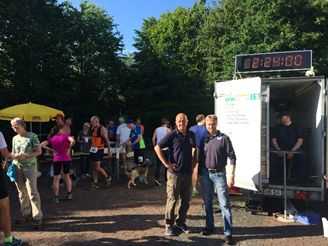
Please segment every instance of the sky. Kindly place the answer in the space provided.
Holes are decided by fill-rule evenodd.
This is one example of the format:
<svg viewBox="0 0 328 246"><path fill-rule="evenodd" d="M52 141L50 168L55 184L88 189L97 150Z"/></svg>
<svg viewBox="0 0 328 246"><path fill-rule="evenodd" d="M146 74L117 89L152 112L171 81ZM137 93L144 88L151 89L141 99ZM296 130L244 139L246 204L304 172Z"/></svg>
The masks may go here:
<svg viewBox="0 0 328 246"><path fill-rule="evenodd" d="M123 41L125 46L124 53L130 53L136 50L133 46L135 33L135 30L139 30L141 27L144 19L152 16L158 18L161 14L166 12L171 11L178 7L190 7L198 0L89 0L89 1L102 8L106 10L107 13L113 17L114 23L118 25L118 30L123 36ZM77 8L82 0L69 0ZM62 3L62 0L57 1Z"/></svg>

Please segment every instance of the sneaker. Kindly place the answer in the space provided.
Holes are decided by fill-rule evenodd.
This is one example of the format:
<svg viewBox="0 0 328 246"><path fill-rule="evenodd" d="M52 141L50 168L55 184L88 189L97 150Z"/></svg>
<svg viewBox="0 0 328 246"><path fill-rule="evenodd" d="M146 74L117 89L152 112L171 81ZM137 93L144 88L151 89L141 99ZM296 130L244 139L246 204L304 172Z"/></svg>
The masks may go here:
<svg viewBox="0 0 328 246"><path fill-rule="evenodd" d="M72 200L73 199L72 194L72 192L68 193L67 192L66 199L68 200Z"/></svg>
<svg viewBox="0 0 328 246"><path fill-rule="evenodd" d="M107 187L111 185L112 178L110 177L112 176L108 176L108 177L105 182L105 184Z"/></svg>
<svg viewBox="0 0 328 246"><path fill-rule="evenodd" d="M155 185L160 186L158 187L162 186L162 184L159 180L155 179L154 180Z"/></svg>
<svg viewBox="0 0 328 246"><path fill-rule="evenodd" d="M170 225L166 225L165 228L165 234L164 232L165 236L175 236L177 235L174 229L174 226Z"/></svg>
<svg viewBox="0 0 328 246"><path fill-rule="evenodd" d="M202 232L201 230L201 235L206 236L212 235L214 233L214 229L210 229L205 227L206 228L203 228Z"/></svg>
<svg viewBox="0 0 328 246"><path fill-rule="evenodd" d="M54 202L55 204L59 204L60 202L59 197L57 196L54 197Z"/></svg>
<svg viewBox="0 0 328 246"><path fill-rule="evenodd" d="M186 224L180 224L182 225L177 224L176 227L184 233L188 234L189 232L190 234L190 231Z"/></svg>
<svg viewBox="0 0 328 246"><path fill-rule="evenodd" d="M91 187L95 189L99 189L101 187L97 184L99 183L92 182Z"/></svg>
<svg viewBox="0 0 328 246"><path fill-rule="evenodd" d="M225 236L224 240L227 245L235 245L235 244L231 235L229 236Z"/></svg>
<svg viewBox="0 0 328 246"><path fill-rule="evenodd" d="M4 246L22 246L24 244L23 240L13 237L13 241L10 243L6 242L5 241Z"/></svg>

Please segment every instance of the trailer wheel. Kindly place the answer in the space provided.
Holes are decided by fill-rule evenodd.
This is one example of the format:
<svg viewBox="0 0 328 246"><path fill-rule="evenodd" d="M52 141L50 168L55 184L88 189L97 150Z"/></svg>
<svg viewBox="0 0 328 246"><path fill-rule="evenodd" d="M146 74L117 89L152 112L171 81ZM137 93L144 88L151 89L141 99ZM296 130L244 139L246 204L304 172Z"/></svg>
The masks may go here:
<svg viewBox="0 0 328 246"><path fill-rule="evenodd" d="M268 216L272 217L273 216L273 212L271 211L269 211L268 214Z"/></svg>
<svg viewBox="0 0 328 246"><path fill-rule="evenodd" d="M257 214L256 211L251 211L251 215L256 215Z"/></svg>

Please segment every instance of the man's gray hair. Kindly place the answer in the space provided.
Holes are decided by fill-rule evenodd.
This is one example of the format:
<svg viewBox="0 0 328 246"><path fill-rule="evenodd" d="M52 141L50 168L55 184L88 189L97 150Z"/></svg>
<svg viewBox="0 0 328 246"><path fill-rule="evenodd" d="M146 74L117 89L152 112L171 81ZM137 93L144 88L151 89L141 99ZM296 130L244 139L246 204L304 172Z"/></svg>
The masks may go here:
<svg viewBox="0 0 328 246"><path fill-rule="evenodd" d="M26 128L26 124L24 120L21 118L17 117L15 118L10 121L12 125L13 124L16 124L22 126L25 130Z"/></svg>
<svg viewBox="0 0 328 246"><path fill-rule="evenodd" d="M95 115L91 117L90 120L91 122L97 119L99 122L100 120L101 119L97 116Z"/></svg>
<svg viewBox="0 0 328 246"><path fill-rule="evenodd" d="M218 119L218 118L215 114L211 114L206 116L206 120L213 120L217 121Z"/></svg>

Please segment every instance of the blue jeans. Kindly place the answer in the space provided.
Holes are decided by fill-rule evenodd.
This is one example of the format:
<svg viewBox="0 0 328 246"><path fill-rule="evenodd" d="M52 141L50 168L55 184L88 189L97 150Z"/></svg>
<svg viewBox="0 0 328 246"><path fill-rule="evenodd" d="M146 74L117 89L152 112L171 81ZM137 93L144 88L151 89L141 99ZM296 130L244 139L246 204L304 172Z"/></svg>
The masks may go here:
<svg viewBox="0 0 328 246"><path fill-rule="evenodd" d="M224 172L209 173L207 169L202 168L200 175L200 181L202 192L202 194L205 206L206 220L206 228L210 230L214 229L213 203L214 187L217 192L217 198L220 205L222 215L224 223L224 235L228 236L232 235L232 216L229 195L226 178L226 173Z"/></svg>

